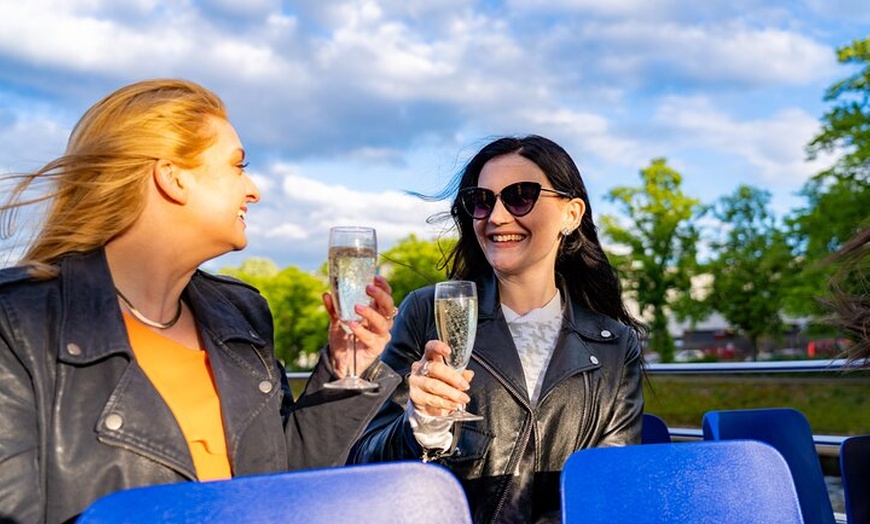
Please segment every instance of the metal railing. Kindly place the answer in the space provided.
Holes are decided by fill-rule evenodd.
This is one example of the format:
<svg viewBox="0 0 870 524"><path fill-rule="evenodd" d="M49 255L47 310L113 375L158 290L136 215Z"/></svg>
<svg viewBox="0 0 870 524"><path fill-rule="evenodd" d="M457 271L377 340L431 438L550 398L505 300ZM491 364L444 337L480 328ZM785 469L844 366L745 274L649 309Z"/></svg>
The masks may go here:
<svg viewBox="0 0 870 524"><path fill-rule="evenodd" d="M646 372L651 375L707 374L800 373L824 373L841 372L861 367L856 363L850 363L844 359L818 359L814 360L805 360L717 362L667 363L649 363L645 365ZM846 436L818 434L813 437L820 456L839 457L839 447ZM699 440L703 438L701 429L693 428L671 427L670 431L673 438L680 441ZM292 382L303 383L309 379L310 372L287 372L288 379Z"/></svg>
<svg viewBox="0 0 870 524"><path fill-rule="evenodd" d="M650 363L645 366L647 371L651 374L694 374L713 373L717 374L728 373L764 373L807 372L835 372L859 368L857 363L850 364L844 359L830 359L826 360L798 360L766 361L710 362L676 363Z"/></svg>
<svg viewBox="0 0 870 524"><path fill-rule="evenodd" d="M826 360L800 360L737 362L704 362L682 363L649 363L644 367L649 375L671 375L728 374L815 373L838 373L850 370L860 369L859 364L842 359L828 359ZM814 434L814 440L818 453L822 456L838 457L840 444L846 437L842 435L836 435ZM674 427L669 429L673 438L680 441L699 440L703 438L701 429Z"/></svg>

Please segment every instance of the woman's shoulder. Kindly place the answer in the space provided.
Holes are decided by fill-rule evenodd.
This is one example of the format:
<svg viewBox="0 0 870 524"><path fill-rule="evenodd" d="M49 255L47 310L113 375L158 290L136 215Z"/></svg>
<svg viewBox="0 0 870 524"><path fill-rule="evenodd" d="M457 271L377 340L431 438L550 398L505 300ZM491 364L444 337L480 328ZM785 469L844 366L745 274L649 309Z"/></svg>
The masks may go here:
<svg viewBox="0 0 870 524"><path fill-rule="evenodd" d="M603 341L626 338L627 337L636 337L636 333L632 327L606 314L591 310L587 307L583 305L579 305L575 302L573 305L573 315L575 328L585 337L590 339Z"/></svg>
<svg viewBox="0 0 870 524"><path fill-rule="evenodd" d="M272 320L269 305L266 299L256 287L236 278L223 275L217 275L199 270L192 276L187 293L194 306L201 321L206 322L208 318L229 319L241 314L263 339L271 341L272 333Z"/></svg>
<svg viewBox="0 0 870 524"><path fill-rule="evenodd" d="M211 273L203 270L198 270L193 274L193 279L202 282L206 285L231 292L244 293L251 293L260 294L259 289L252 285L240 279L231 276Z"/></svg>
<svg viewBox="0 0 870 524"><path fill-rule="evenodd" d="M5 294L15 292L13 291L27 288L31 293L34 286L50 287L56 284L59 279L55 278L48 278L38 279L33 276L30 266L13 266L0 269L0 292Z"/></svg>
<svg viewBox="0 0 870 524"><path fill-rule="evenodd" d="M29 280L32 278L29 273L29 268L25 266L13 266L0 269L0 285L19 282Z"/></svg>
<svg viewBox="0 0 870 524"><path fill-rule="evenodd" d="M198 269L191 278L191 287L200 298L206 301L227 300L232 303L238 308L243 309L251 308L256 309L261 309L268 306L265 298L257 287L234 277L223 275L214 274Z"/></svg>
<svg viewBox="0 0 870 524"><path fill-rule="evenodd" d="M434 299L434 284L412 290L402 299L399 305L400 310L411 308L417 309L423 306L431 305Z"/></svg>
<svg viewBox="0 0 870 524"><path fill-rule="evenodd" d="M434 321L434 317L432 311L434 307L434 285L430 285L410 291L401 301L399 305L398 324L406 327L411 326L418 326L418 330L422 319L425 325L430 320Z"/></svg>
<svg viewBox="0 0 870 524"><path fill-rule="evenodd" d="M426 300L430 299L434 297L434 293L435 285L431 284L414 290L409 293L406 297L406 299L417 300Z"/></svg>

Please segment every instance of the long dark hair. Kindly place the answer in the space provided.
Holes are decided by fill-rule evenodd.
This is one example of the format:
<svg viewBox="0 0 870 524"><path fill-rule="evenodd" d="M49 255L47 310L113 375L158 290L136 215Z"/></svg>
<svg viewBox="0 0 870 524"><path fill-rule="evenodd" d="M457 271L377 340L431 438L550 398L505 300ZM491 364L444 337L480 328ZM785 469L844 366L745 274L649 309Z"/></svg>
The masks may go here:
<svg viewBox="0 0 870 524"><path fill-rule="evenodd" d="M843 355L850 361L870 366L870 277L868 277L870 266L870 225L861 230L844 244L841 248L825 261L835 266L834 276L828 281L829 295L821 300L821 304L829 308L830 314L827 319L832 325L844 330L853 341Z"/></svg>
<svg viewBox="0 0 870 524"><path fill-rule="evenodd" d="M556 274L564 281L569 292L592 310L608 315L632 327L640 334L647 332L645 325L633 317L627 310L621 296L621 285L616 271L607 258L600 243L586 188L578 168L568 153L555 142L535 134L523 137L501 137L487 144L473 157L457 175L450 187L451 192L455 191L450 214L459 233L458 241L447 256L447 272L451 279L472 279L492 273L492 269L478 243L473 226L473 220L463 210L457 193L463 189L476 186L483 166L496 157L516 153L536 164L543 171L553 188L583 200L587 207L579 227L562 239L555 266Z"/></svg>

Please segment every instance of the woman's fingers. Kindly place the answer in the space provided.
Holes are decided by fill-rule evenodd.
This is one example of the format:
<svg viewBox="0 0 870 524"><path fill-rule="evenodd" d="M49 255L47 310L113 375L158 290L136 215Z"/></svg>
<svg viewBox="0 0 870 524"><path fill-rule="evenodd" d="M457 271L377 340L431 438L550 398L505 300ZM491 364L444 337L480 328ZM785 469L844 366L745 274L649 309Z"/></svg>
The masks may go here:
<svg viewBox="0 0 870 524"><path fill-rule="evenodd" d="M387 318L381 313L377 307L358 305L355 308L355 312L361 317L362 321L357 323L362 329L366 329L377 334L387 334L390 330L392 326L392 320ZM354 329L355 325L350 327Z"/></svg>
<svg viewBox="0 0 870 524"><path fill-rule="evenodd" d="M438 340L433 340L426 343L424 354L420 362L421 367L423 362L429 361L426 370L429 375L434 377L461 391L467 391L470 386L469 381L461 374L446 364L447 359L450 353L450 349L448 345Z"/></svg>
<svg viewBox="0 0 870 524"><path fill-rule="evenodd" d="M386 278L380 275L376 275L374 280L375 286L381 289L388 295L392 296L392 290L390 285Z"/></svg>
<svg viewBox="0 0 870 524"><path fill-rule="evenodd" d="M444 363L442 353L443 349L436 344L427 344L427 351L422 360L412 364L411 373L408 379L411 400L417 410L431 416L445 415L445 410L452 411L469 402L470 398L466 392L469 387L467 379L461 374L451 368ZM437 359L428 358L426 357L436 357Z"/></svg>
<svg viewBox="0 0 870 524"><path fill-rule="evenodd" d="M392 291L390 286L386 279L380 276L376 276L373 284L368 285L366 289L367 294L372 298L372 307L374 311L388 323L388 327L391 326L391 322L397 314L398 310L392 297Z"/></svg>
<svg viewBox="0 0 870 524"><path fill-rule="evenodd" d="M338 319L338 315L335 302L330 292L324 292L322 295L322 300L325 308L331 319L336 320Z"/></svg>

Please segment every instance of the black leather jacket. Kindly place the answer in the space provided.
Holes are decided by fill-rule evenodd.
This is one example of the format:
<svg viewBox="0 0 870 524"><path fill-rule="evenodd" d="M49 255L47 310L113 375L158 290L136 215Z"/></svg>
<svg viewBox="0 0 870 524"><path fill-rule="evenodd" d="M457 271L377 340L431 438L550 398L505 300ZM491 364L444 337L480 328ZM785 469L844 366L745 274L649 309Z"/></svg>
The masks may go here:
<svg viewBox="0 0 870 524"><path fill-rule="evenodd" d="M123 488L195 479L195 471L187 444L174 416L133 358L128 338L102 250L61 260L59 278L34 282L21 267L0 270L0 522L31 523L68 521L98 497ZM272 344L272 321L265 301L255 289L236 280L196 272L183 294L195 315L218 389L233 476L343 464L352 443L400 379L380 362L370 367L367 377L381 382L380 393L363 395L323 390L318 386L331 377L324 364L318 365L301 399L295 405L282 367L276 362Z"/></svg>
<svg viewBox="0 0 870 524"><path fill-rule="evenodd" d="M453 471L463 483L475 522L533 522L544 519L559 519L559 474L566 459L573 451L588 447L625 445L639 442L643 407L641 350L635 333L625 325L570 301L563 311L563 326L536 405L531 405L518 355L500 307L495 278L491 277L478 281L479 317L476 340L469 368L476 372L471 383L469 410L483 416L482 421L454 425L454 450L435 459ZM415 440L405 413L409 393L405 380L379 412L353 450L349 461L360 463L421 458L424 453ZM411 363L420 359L426 342L437 338L433 310L433 286L411 293L402 304L382 361L407 378Z"/></svg>

